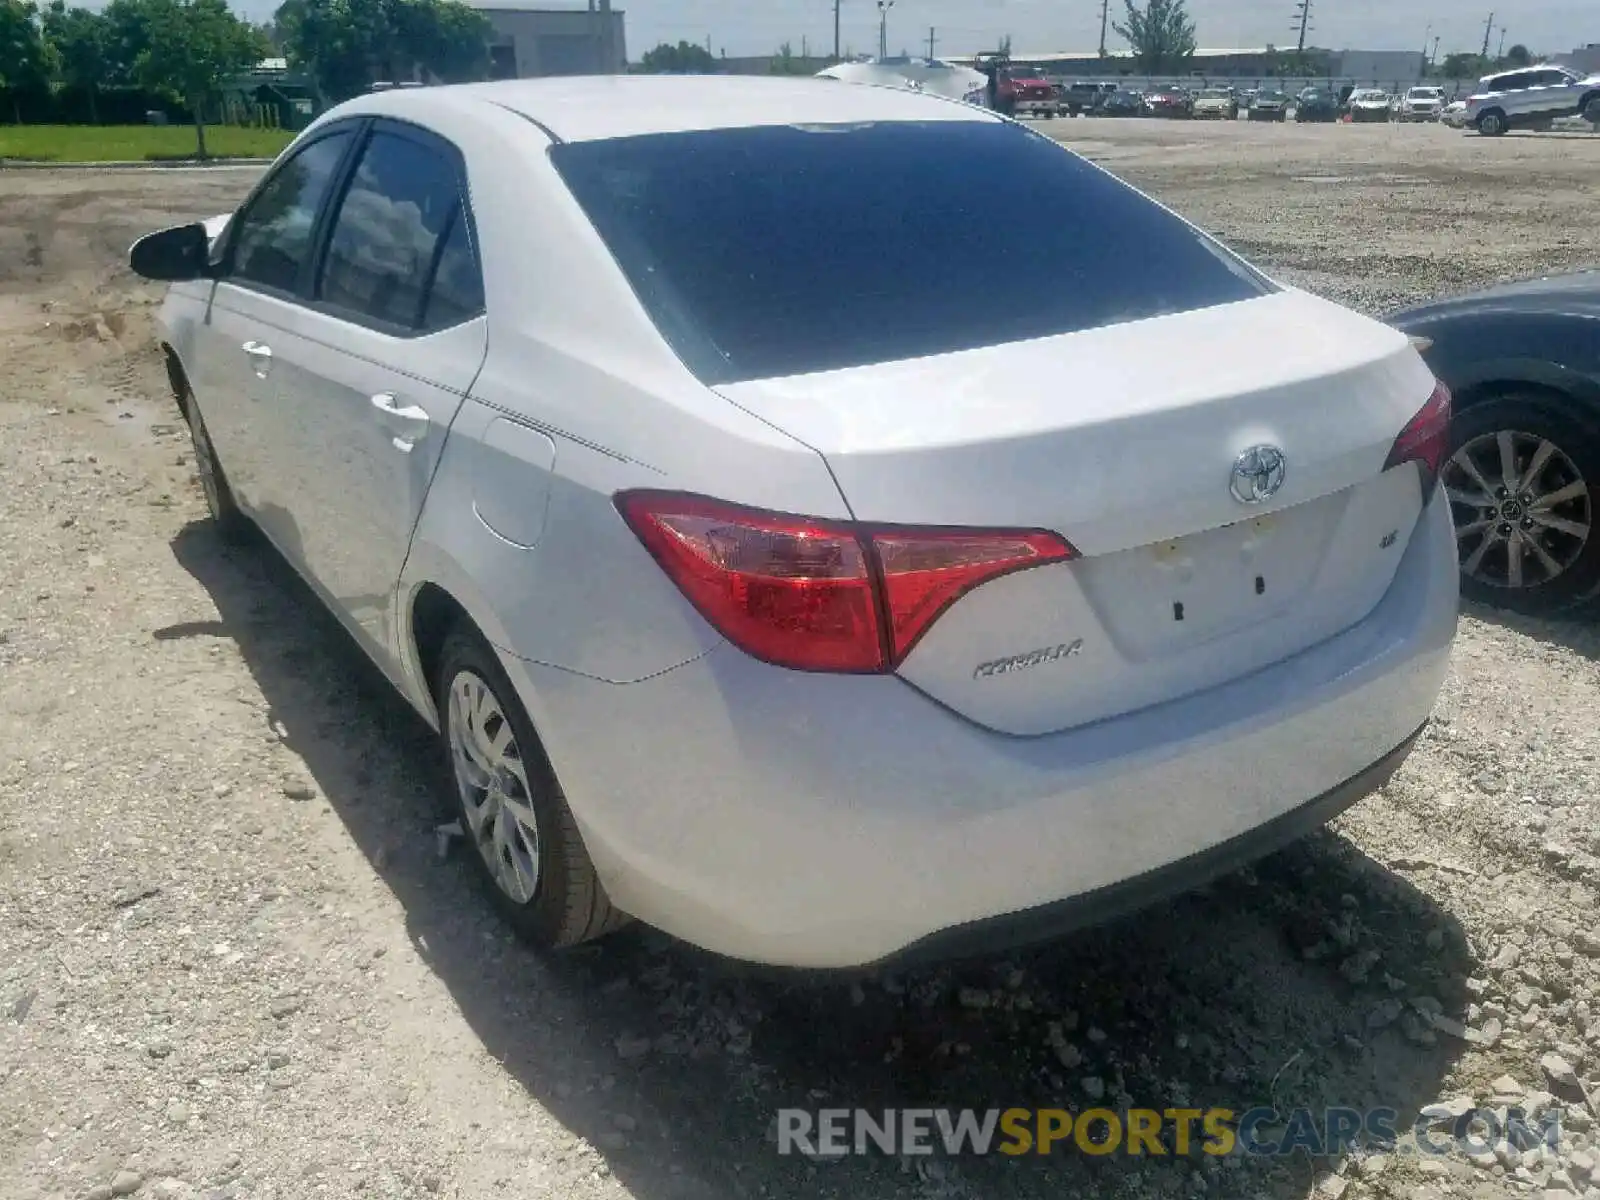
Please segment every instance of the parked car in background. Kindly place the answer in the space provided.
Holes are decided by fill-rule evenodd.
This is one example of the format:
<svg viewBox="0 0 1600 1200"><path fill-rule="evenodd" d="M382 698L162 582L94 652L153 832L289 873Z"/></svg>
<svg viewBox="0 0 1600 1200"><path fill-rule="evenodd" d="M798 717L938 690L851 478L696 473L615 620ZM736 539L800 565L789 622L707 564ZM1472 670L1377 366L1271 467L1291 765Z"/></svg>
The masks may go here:
<svg viewBox="0 0 1600 1200"><path fill-rule="evenodd" d="M1337 122L1339 118L1339 105L1331 92L1312 87L1305 89L1297 96L1295 104L1295 119L1297 123L1328 123Z"/></svg>
<svg viewBox="0 0 1600 1200"><path fill-rule="evenodd" d="M1117 90L1116 84L1106 83L1073 82L1066 87L1062 94L1062 101L1068 114L1072 116L1089 115L1096 115L1106 99Z"/></svg>
<svg viewBox="0 0 1600 1200"><path fill-rule="evenodd" d="M437 727L469 855L495 905L536 946L559 949L608 932L631 914L723 955L811 968L977 952L1095 922L1194 886L1313 830L1387 780L1415 743L1447 672L1459 597L1452 530L1435 481L1448 441L1449 398L1404 336L1381 323L1266 278L1215 240L1085 159L984 109L908 91L808 79L630 76L525 80L366 94L329 110L295 140L231 216L148 235L129 254L136 273L172 284L160 314L161 342L217 533L264 532L423 718ZM970 286L1002 263L1073 282L1014 305L973 305Z"/></svg>
<svg viewBox="0 0 1600 1200"><path fill-rule="evenodd" d="M1600 271L1593 270L1518 283L1418 306L1387 318L1399 329L1419 339L1424 359L1455 395L1451 456L1442 471L1456 531L1464 594L1471 599L1534 614L1555 613L1591 596L1600 586L1600 534L1595 506L1600 499Z"/></svg>
<svg viewBox="0 0 1600 1200"><path fill-rule="evenodd" d="M1191 112L1194 118L1236 120L1240 109L1239 100L1231 88L1205 88L1194 99Z"/></svg>
<svg viewBox="0 0 1600 1200"><path fill-rule="evenodd" d="M1165 87L1156 89L1145 96L1145 102L1148 113L1153 117L1186 119L1192 116L1193 108L1193 100L1189 93L1177 87Z"/></svg>
<svg viewBox="0 0 1600 1200"><path fill-rule="evenodd" d="M1448 127L1459 129L1467 127L1468 123L1467 108L1467 102L1463 100L1457 100L1447 104L1441 112L1440 122Z"/></svg>
<svg viewBox="0 0 1600 1200"><path fill-rule="evenodd" d="M1058 90L1044 75L1039 68L1027 66L1007 66L1000 69L997 91L1000 111L1009 116L1043 118L1059 116L1063 110L1062 98Z"/></svg>
<svg viewBox="0 0 1600 1200"><path fill-rule="evenodd" d="M1437 86L1417 86L1407 90L1401 98L1395 113L1396 119L1403 122L1430 122L1440 120L1445 106L1444 89Z"/></svg>
<svg viewBox="0 0 1600 1200"><path fill-rule="evenodd" d="M1286 121L1288 108L1290 103L1288 96L1284 92L1273 90L1262 90L1256 94L1249 108L1247 119L1251 121Z"/></svg>
<svg viewBox="0 0 1600 1200"><path fill-rule="evenodd" d="M1120 90L1106 98L1100 110L1101 115L1108 117L1141 117L1146 115L1146 108L1143 94L1129 90Z"/></svg>
<svg viewBox="0 0 1600 1200"><path fill-rule="evenodd" d="M1357 89L1351 93L1348 104L1348 112L1353 123L1388 122L1392 117L1392 101L1389 94L1379 89Z"/></svg>
<svg viewBox="0 0 1600 1200"><path fill-rule="evenodd" d="M1549 130L1557 118L1579 116L1594 125L1600 125L1600 75L1582 76L1564 67L1546 64L1538 67L1483 77L1467 103L1466 122L1487 136L1500 136L1513 129Z"/></svg>

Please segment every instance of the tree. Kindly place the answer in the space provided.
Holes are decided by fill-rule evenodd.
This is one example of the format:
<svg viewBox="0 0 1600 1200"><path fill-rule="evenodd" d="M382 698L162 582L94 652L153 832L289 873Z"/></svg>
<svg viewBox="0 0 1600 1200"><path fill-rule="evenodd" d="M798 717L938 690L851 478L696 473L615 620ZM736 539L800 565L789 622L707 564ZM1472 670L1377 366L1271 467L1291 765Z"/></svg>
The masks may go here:
<svg viewBox="0 0 1600 1200"><path fill-rule="evenodd" d="M644 54L640 61L639 71L646 74L711 74L716 72L717 62L708 50L701 46L681 40L676 46L663 42Z"/></svg>
<svg viewBox="0 0 1600 1200"><path fill-rule="evenodd" d="M1481 77L1492 69L1490 61L1475 53L1453 53L1445 57L1438 72L1441 77L1449 79L1475 79Z"/></svg>
<svg viewBox="0 0 1600 1200"><path fill-rule="evenodd" d="M783 42L769 64L769 72L774 75L792 76L797 75L807 75L812 73L805 61L794 54L791 43Z"/></svg>
<svg viewBox="0 0 1600 1200"><path fill-rule="evenodd" d="M407 78L417 69L450 83L483 78L487 72L490 23L483 14L455 0L286 0L275 14L274 25L288 60L311 75L324 100L339 101L361 93L375 81Z"/></svg>
<svg viewBox="0 0 1600 1200"><path fill-rule="evenodd" d="M96 94L108 71L107 52L111 37L110 22L103 14L84 8L67 8L63 0L53 0L43 15L43 36L46 44L53 51L58 78L65 84L83 88L87 93L91 122L98 124Z"/></svg>
<svg viewBox="0 0 1600 1200"><path fill-rule="evenodd" d="M1147 74L1170 74L1185 68L1196 47L1196 26L1187 13L1185 0L1148 0L1142 9L1132 0L1125 0L1126 21L1113 23L1114 31L1128 42L1139 70Z"/></svg>
<svg viewBox="0 0 1600 1200"><path fill-rule="evenodd" d="M12 91L13 116L17 124L21 123L20 101L17 94L20 89L45 85L49 75L49 57L37 18L37 7L29 0L0 0L0 86L8 87Z"/></svg>
<svg viewBox="0 0 1600 1200"><path fill-rule="evenodd" d="M178 96L193 113L197 140L197 157L206 158L204 119L207 111L219 98L225 81L258 64L271 50L262 31L237 17L223 0L140 0L146 22L146 44L133 64L134 77L144 86Z"/></svg>
<svg viewBox="0 0 1600 1200"><path fill-rule="evenodd" d="M1529 67L1533 62L1533 56L1527 46L1519 43L1512 46L1507 52L1502 60L1504 66L1515 69Z"/></svg>

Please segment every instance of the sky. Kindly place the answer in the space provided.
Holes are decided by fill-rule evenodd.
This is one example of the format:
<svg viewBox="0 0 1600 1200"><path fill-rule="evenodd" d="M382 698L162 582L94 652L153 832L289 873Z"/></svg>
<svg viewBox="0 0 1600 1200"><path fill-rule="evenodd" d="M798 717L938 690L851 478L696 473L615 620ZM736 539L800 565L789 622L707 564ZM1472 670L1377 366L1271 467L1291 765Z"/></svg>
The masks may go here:
<svg viewBox="0 0 1600 1200"><path fill-rule="evenodd" d="M1509 46L1521 42L1536 52L1565 51L1600 40L1600 1L1583 0L1313 0L1311 43L1330 49L1423 49L1425 35L1441 38L1440 53L1480 49L1491 8L1505 10L1495 14L1491 53L1497 51L1502 26ZM995 46L1002 35L1011 34L1014 52L1094 51L1099 45L1100 0L896 0L889 18L890 52L926 53L929 26L936 28L935 53L957 55ZM736 55L770 54L786 41L800 54L803 44L814 53L832 50L833 0L613 0L613 6L624 11L630 59L661 41L711 42L715 51ZM1188 0L1201 47L1226 48L1293 44L1294 0ZM877 0L840 0L843 47L865 53L876 52L878 28ZM530 7L587 7L562 0L528 0ZM1110 0L1113 21L1124 11L1124 0ZM1107 44L1121 44L1112 33Z"/></svg>

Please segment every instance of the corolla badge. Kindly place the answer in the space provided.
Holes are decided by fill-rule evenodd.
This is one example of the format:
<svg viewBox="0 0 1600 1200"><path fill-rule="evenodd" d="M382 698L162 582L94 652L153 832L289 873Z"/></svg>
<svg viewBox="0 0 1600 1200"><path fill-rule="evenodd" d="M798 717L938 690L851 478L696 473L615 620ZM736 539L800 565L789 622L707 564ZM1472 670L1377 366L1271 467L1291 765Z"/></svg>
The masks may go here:
<svg viewBox="0 0 1600 1200"><path fill-rule="evenodd" d="M1280 448L1269 445L1256 445L1242 452L1233 464L1230 483L1230 489L1235 499L1244 504L1259 504L1269 499L1281 489L1286 475L1286 457Z"/></svg>

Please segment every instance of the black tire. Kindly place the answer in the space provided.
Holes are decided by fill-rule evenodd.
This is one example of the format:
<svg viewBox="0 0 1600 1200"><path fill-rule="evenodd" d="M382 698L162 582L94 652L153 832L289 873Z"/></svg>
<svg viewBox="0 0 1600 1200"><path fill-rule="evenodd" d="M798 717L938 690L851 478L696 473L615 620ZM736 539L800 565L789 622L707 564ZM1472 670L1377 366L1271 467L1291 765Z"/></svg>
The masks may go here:
<svg viewBox="0 0 1600 1200"><path fill-rule="evenodd" d="M1478 131L1482 136L1493 137L1503 136L1509 130L1509 124L1504 113L1497 109L1492 109L1480 114L1476 124Z"/></svg>
<svg viewBox="0 0 1600 1200"><path fill-rule="evenodd" d="M540 950L559 950L599 938L627 924L631 918L610 904L540 741L494 651L471 626L461 626L448 634L441 652L438 676L434 682L445 756L473 868L495 906L519 936ZM473 815L468 806L468 785L458 768L453 735L457 711L451 700L452 688L463 682L468 675L484 684L511 731L511 744L527 782L526 802L535 815L536 852L528 856L538 863L532 897L523 901L510 893L489 865L489 855L510 852L491 845L493 830L484 822L482 837L474 833ZM506 836L517 838L517 848L528 851L525 834L515 829Z"/></svg>
<svg viewBox="0 0 1600 1200"><path fill-rule="evenodd" d="M185 392L181 408L190 432L193 446L195 471L201 485L218 538L231 545L242 545L249 542L254 531L251 522L238 507L192 392Z"/></svg>
<svg viewBox="0 0 1600 1200"><path fill-rule="evenodd" d="M1529 439L1549 441L1566 458L1566 465L1553 457L1540 476L1547 492L1570 482L1565 466L1571 466L1589 490L1600 487L1600 433L1595 416L1576 402L1545 394L1517 394L1509 391L1458 411L1452 423L1452 458L1444 470L1445 484L1454 485L1448 500L1458 531L1484 519L1485 511L1460 502L1460 490L1471 483L1457 463L1463 449L1476 443L1489 461L1481 473L1493 484L1495 455L1486 440L1505 430L1516 434L1518 470L1527 469ZM1504 575L1499 565L1508 557L1496 546L1478 564L1478 575L1467 570L1481 540L1464 533L1457 537L1462 563L1462 595L1470 601L1531 615L1548 616L1585 601L1600 585L1600 526L1596 522L1596 503L1600 495L1592 490L1549 511L1570 523L1588 521L1589 531L1586 541L1557 531L1541 532L1541 544L1565 569L1547 579L1545 567L1531 559L1529 583L1521 588L1484 580L1479 574Z"/></svg>
<svg viewBox="0 0 1600 1200"><path fill-rule="evenodd" d="M1592 125L1600 126L1600 93L1595 93L1585 98L1580 104L1579 115L1586 121Z"/></svg>

